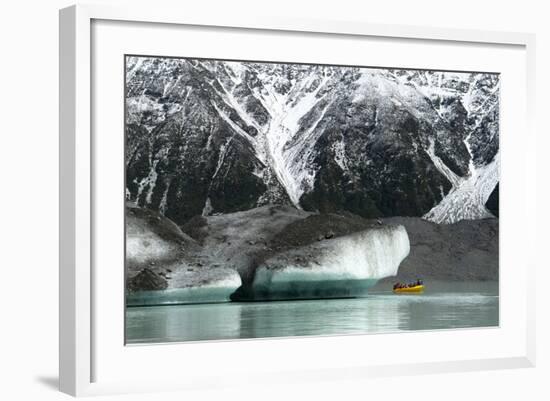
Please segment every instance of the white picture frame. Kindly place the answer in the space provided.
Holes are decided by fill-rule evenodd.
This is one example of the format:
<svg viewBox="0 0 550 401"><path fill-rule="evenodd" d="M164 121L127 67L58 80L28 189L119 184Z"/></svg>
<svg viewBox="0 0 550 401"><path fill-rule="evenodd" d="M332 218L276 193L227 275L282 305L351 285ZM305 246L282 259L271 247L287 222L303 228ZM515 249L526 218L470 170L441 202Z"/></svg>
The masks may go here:
<svg viewBox="0 0 550 401"><path fill-rule="evenodd" d="M97 262L94 238L98 235L98 215L94 192L98 189L96 179L97 155L102 153L102 144L93 139L94 111L92 79L94 72L94 47L104 42L93 43L93 24L99 21L138 23L131 28L137 32L149 24L160 24L167 29L189 26L210 29L240 30L246 35L256 31L347 38L382 38L388 41L408 40L435 43L439 46L458 44L463 47L490 46L515 49L521 75L516 76L517 85L526 95L520 99L526 110L513 123L522 130L523 146L517 147L513 139L503 143L503 182L503 196L510 195L510 201L501 206L515 209L527 204L528 196L534 197L534 175L536 151L533 125L534 101L534 35L522 33L493 32L392 25L377 25L364 22L309 20L247 16L189 15L183 10L135 7L121 8L93 5L79 5L60 10L60 351L60 390L74 396L174 389L198 389L227 385L230 381L229 366L190 368L185 380L150 369L145 374L147 380L114 373L103 375L100 367L110 364L121 372L120 366L141 360L168 360L178 347L185 347L190 361L196 361L201 353L214 357L215 353L230 358L245 354L269 355L275 360L274 367L256 366L252 369L241 368L257 381L291 382L298 377L302 380L323 380L347 376L357 378L415 373L424 373L535 366L534 286L535 252L531 252L535 241L535 208L526 208L518 216L503 223L501 237L503 246L522 236L511 258L515 257L523 274L517 279L518 293L511 295L506 290L510 280L505 270L501 284L502 296L514 296L519 306L515 312L520 321L504 320L500 328L489 331L463 330L458 334L443 332L406 334L408 341L426 342L447 341L494 343L494 348L486 352L475 350L460 357L452 353L429 359L388 357L388 362L375 356L371 362L352 355L347 359L337 358L331 350L349 343L355 347L390 336L394 341L400 334L368 336L310 338L279 340L254 340L186 345L136 347L126 353L122 339L116 346L120 353L103 345L109 341L98 335L96 326L105 323L94 302L95 291L102 281L93 273ZM312 356L311 364L298 364L289 370L284 370L284 360L276 361L276 354L284 351ZM520 167L513 173L507 168L511 153L518 157ZM323 361L317 361L313 356L321 350L328 351ZM529 227L520 234L511 232L523 222ZM522 182L522 191L512 191L512 186ZM123 287L119 286L119 300L123 306ZM503 90L503 99L511 94ZM521 262L520 254L527 255Z"/></svg>

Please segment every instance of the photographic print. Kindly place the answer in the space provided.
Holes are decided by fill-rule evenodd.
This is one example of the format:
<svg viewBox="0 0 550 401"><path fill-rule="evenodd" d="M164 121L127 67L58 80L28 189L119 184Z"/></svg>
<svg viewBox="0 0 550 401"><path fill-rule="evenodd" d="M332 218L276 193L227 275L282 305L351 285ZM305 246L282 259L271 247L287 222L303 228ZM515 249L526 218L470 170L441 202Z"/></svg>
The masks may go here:
<svg viewBox="0 0 550 401"><path fill-rule="evenodd" d="M125 56L125 242L126 344L300 336L357 334L499 326L499 73L475 72L145 56Z"/></svg>

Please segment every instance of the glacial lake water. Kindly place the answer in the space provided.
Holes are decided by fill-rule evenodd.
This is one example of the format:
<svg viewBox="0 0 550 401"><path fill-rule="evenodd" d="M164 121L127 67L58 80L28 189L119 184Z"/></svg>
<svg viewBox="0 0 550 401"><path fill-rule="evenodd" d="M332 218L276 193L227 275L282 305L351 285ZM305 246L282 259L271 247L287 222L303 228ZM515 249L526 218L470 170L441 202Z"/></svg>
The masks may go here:
<svg viewBox="0 0 550 401"><path fill-rule="evenodd" d="M360 334L373 333L385 333L402 331L446 329L499 326L499 295L497 282L467 283L427 283L424 294L393 294L389 284L377 284L365 298L233 303L130 307L126 310L126 344L217 340L295 336Z"/></svg>

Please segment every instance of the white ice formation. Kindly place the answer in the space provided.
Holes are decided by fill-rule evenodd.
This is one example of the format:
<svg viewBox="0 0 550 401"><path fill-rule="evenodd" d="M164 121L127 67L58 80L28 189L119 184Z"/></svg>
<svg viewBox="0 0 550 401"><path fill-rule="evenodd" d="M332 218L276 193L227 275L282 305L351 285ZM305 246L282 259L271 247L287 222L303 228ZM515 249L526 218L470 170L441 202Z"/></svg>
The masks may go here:
<svg viewBox="0 0 550 401"><path fill-rule="evenodd" d="M400 225L379 227L317 243L305 248L292 251L285 255L278 255L268 260L256 270L251 290L254 298L284 299L307 298L360 296L365 294L367 289L380 279L396 275L400 264L410 251L410 245L408 235L404 227ZM309 254L311 258L300 259L298 255ZM292 259L306 262L292 263Z"/></svg>

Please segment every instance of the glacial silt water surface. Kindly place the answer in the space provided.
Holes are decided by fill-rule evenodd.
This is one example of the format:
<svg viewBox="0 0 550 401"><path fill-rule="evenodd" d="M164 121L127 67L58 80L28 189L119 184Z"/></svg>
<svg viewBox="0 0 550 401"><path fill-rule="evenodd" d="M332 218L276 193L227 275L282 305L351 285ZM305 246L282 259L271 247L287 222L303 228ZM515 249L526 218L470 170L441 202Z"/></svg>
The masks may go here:
<svg viewBox="0 0 550 401"><path fill-rule="evenodd" d="M379 284L364 298L316 300L203 304L137 307L126 308L126 340L128 344L274 337L382 333L416 330L427 330L499 326L499 303L498 282L478 283L426 283L426 293L414 295L396 295L391 292L390 284Z"/></svg>

